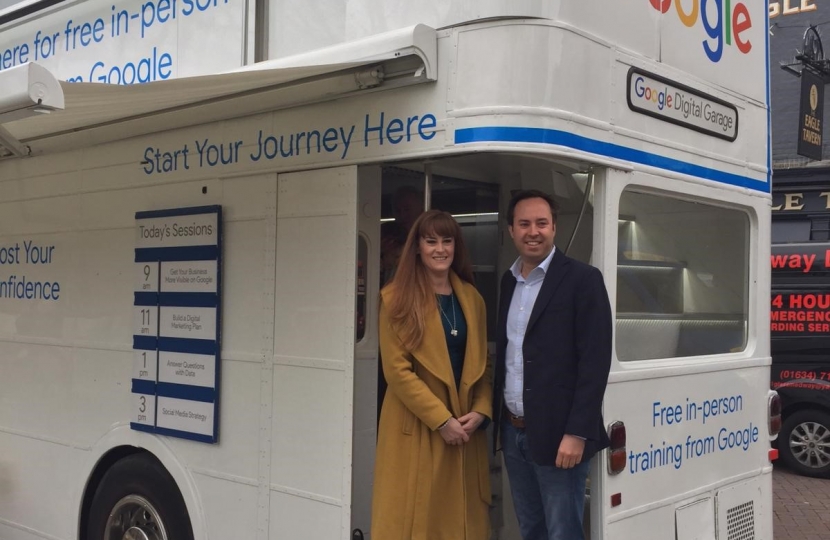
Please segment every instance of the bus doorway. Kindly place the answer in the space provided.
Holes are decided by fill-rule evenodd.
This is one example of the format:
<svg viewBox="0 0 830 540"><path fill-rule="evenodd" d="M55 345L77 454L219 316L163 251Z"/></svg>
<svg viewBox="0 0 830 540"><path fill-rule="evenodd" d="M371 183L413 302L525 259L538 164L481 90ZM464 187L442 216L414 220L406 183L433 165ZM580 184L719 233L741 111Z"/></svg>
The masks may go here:
<svg viewBox="0 0 830 540"><path fill-rule="evenodd" d="M372 476L377 424L386 387L381 372L377 338L377 293L393 277L396 259L408 231L401 223L410 225L424 209L440 209L452 214L461 227L473 267L476 288L485 300L490 361L495 362L496 317L501 276L517 258L504 216L512 193L524 189L538 189L551 194L561 205L555 241L557 248L584 262L593 260L593 192L589 175L544 159L528 156L503 153L480 153L443 159L439 161L398 163L361 168L359 192L359 233L357 241L357 282L355 380L353 497L352 530L355 538L370 538ZM520 536L501 455L491 453L491 483L493 494L491 509L492 539L519 540ZM591 514L586 507L586 539ZM488 441L492 441L492 428L488 427Z"/></svg>
<svg viewBox="0 0 830 540"><path fill-rule="evenodd" d="M375 446L379 416L386 389L381 367L377 333L378 294L381 288L392 280L400 253L411 225L428 206L450 212L461 225L472 263L477 288L484 298L488 308L487 318L488 336L493 336L498 275L498 185L466 177L449 170L426 177L423 166L410 164L390 164L384 167L361 167L359 191L360 203L357 245L356 338L355 369L353 492L352 530L354 538L369 537Z"/></svg>

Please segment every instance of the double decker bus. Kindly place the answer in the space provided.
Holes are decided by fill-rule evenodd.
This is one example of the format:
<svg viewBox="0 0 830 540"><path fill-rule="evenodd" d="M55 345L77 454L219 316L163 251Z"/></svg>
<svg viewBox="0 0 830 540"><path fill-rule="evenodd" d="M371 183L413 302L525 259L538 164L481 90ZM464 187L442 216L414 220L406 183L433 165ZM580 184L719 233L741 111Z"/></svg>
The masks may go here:
<svg viewBox="0 0 830 540"><path fill-rule="evenodd" d="M3 2L0 21L0 533L2 539L369 539L378 403L377 305L382 273L382 224L394 219L399 194L416 192L423 206L450 211L462 225L494 340L499 277L516 258L503 217L512 191L529 188L549 191L561 204L556 247L602 270L615 318L614 352L603 412L614 445L592 460L587 538L661 540L772 538L771 443L777 432L776 393L769 390L770 179L767 5L738 0L518 1L384 3L271 0L129 0L116 4L87 0ZM519 539L500 454L492 466L494 539Z"/></svg>

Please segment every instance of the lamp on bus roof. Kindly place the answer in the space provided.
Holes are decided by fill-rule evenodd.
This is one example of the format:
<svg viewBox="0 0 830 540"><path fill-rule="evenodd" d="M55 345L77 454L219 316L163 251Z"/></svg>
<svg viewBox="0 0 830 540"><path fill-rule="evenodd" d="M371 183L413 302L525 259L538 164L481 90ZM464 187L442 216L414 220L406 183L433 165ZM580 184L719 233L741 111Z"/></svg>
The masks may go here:
<svg viewBox="0 0 830 540"><path fill-rule="evenodd" d="M0 158L11 155L20 157L30 154L29 147L21 143L3 124L65 108L63 90L56 78L46 69L36 63L27 63L0 71L0 86L3 90L0 94Z"/></svg>
<svg viewBox="0 0 830 540"><path fill-rule="evenodd" d="M377 87L382 83L385 77L385 74L381 66L377 66L372 68L356 72L355 75L355 82L358 89L364 89Z"/></svg>
<svg viewBox="0 0 830 540"><path fill-rule="evenodd" d="M37 64L29 62L0 72L0 88L4 89L0 97L0 124L14 121L64 108L64 94L59 82L50 71Z"/></svg>

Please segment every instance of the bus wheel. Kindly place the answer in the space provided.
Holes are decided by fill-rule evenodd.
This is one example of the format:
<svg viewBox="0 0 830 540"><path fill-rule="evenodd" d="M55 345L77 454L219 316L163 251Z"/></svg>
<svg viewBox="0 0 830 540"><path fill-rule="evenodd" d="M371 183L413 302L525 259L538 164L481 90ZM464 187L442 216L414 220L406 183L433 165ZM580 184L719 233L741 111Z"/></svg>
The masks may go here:
<svg viewBox="0 0 830 540"><path fill-rule="evenodd" d="M816 477L825 477L830 476L830 414L815 410L801 410L788 417L784 423L778 441L782 459L789 468L802 475Z"/></svg>
<svg viewBox="0 0 830 540"><path fill-rule="evenodd" d="M135 454L118 461L104 475L93 497L89 515L87 540L192 540L193 536L185 503L173 479L159 461L149 455Z"/></svg>

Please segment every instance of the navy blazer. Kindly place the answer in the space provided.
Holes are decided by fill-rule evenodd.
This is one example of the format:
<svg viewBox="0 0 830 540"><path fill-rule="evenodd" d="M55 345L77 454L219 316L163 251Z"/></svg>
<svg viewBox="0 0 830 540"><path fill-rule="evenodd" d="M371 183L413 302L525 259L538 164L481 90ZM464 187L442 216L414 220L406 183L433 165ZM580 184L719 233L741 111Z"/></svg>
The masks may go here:
<svg viewBox="0 0 830 540"><path fill-rule="evenodd" d="M610 445L600 412L611 363L612 339L612 318L609 300L601 272L596 268L568 257L557 250L553 257L530 315L523 344L524 370L524 385L523 398L526 433L533 461L540 465L555 465L558 449L564 434L576 435L585 439L584 460L590 459L596 452ZM494 395L495 448L499 447L498 431L503 410L503 396L507 339L506 326L508 311L516 284L515 278L509 270L502 278L499 310Z"/></svg>

